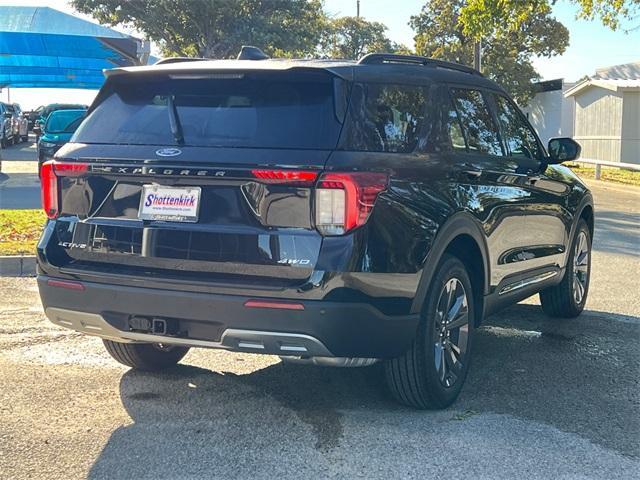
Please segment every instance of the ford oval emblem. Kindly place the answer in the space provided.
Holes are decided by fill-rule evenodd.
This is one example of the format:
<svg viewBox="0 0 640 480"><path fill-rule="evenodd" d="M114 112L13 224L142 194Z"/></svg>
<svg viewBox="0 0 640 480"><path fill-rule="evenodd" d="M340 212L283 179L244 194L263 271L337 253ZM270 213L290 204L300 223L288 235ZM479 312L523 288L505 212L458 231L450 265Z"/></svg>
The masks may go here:
<svg viewBox="0 0 640 480"><path fill-rule="evenodd" d="M179 149L175 148L164 148L156 150L155 154L161 157L171 157L180 155L183 152Z"/></svg>

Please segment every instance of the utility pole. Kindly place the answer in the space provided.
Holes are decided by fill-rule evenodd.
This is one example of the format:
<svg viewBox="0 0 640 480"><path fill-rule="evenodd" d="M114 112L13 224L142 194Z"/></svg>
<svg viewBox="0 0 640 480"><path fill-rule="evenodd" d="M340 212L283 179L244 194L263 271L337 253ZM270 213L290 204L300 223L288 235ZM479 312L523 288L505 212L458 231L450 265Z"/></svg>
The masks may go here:
<svg viewBox="0 0 640 480"><path fill-rule="evenodd" d="M475 69L481 72L482 70L481 50L482 50L481 40L477 40L474 44L474 58L473 65Z"/></svg>
<svg viewBox="0 0 640 480"><path fill-rule="evenodd" d="M356 15L358 19L360 16L360 0L356 0L357 15Z"/></svg>

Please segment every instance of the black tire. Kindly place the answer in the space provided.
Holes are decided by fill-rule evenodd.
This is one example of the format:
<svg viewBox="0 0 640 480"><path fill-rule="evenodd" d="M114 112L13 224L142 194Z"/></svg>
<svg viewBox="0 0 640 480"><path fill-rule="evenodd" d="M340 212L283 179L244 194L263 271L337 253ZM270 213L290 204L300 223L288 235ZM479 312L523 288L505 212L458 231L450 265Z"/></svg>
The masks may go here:
<svg viewBox="0 0 640 480"><path fill-rule="evenodd" d="M475 312L474 297L471 281L463 263L456 257L446 254L440 262L429 289L415 340L409 350L402 356L385 362L385 374L387 384L394 398L402 404L421 409L440 409L448 407L456 400L463 386L470 364L475 328L474 324ZM453 308L444 307L442 302L448 299L443 297L454 279L461 285L466 296L466 302L461 306L466 308L467 323L461 327L452 329L444 341L442 339L443 332L438 310L453 312ZM465 336L465 350L458 355L457 369L447 367L446 354L451 354L450 361L457 355L451 352L451 347L445 351L446 340L453 339L462 340ZM446 385L446 368L451 368L449 374L455 373L455 379L451 385ZM438 369L438 355L441 363ZM454 319L459 318L456 312Z"/></svg>
<svg viewBox="0 0 640 480"><path fill-rule="evenodd" d="M586 222L582 218L578 224L571 245L567 260L567 264L563 280L557 285L541 291L539 295L542 308L546 315L556 318L575 318L582 312L587 300L590 280L591 266L591 234ZM582 234L586 242L587 250L586 258L580 256L580 238ZM579 297L575 290L579 288L576 282L582 287L582 293Z"/></svg>
<svg viewBox="0 0 640 480"><path fill-rule="evenodd" d="M165 369L175 365L188 353L190 347L144 343L121 343L103 339L104 346L109 354L117 361L122 364L138 370L149 371L155 371Z"/></svg>

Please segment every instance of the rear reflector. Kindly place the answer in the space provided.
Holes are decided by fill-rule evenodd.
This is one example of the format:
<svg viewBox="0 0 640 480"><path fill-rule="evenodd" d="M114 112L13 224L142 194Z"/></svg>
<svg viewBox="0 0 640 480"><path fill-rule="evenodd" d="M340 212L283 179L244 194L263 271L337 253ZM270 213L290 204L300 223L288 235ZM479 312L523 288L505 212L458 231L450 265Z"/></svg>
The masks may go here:
<svg viewBox="0 0 640 480"><path fill-rule="evenodd" d="M312 171L288 170L264 169L255 169L251 171L255 178L260 180L265 183L276 184L296 185L301 186L312 186L318 176L318 172Z"/></svg>
<svg viewBox="0 0 640 480"><path fill-rule="evenodd" d="M57 217L59 213L59 202L58 177L77 177L85 174L88 170L88 164L75 162L60 162L52 160L44 163L41 167L40 173L41 181L41 196L43 209L48 218L53 219Z"/></svg>
<svg viewBox="0 0 640 480"><path fill-rule="evenodd" d="M299 310L304 310L304 305L299 303L284 302L265 300L249 300L244 303L244 307L251 308L267 308L276 309Z"/></svg>
<svg viewBox="0 0 640 480"><path fill-rule="evenodd" d="M71 290L82 291L85 289L84 285L81 283L72 281L60 280L50 279L46 281L48 286L63 288Z"/></svg>

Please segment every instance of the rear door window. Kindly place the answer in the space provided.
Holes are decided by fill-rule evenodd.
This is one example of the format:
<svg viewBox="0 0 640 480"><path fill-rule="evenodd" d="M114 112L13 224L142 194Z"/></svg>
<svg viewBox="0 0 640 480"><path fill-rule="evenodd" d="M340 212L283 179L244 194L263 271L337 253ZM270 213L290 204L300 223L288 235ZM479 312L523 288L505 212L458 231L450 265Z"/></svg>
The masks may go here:
<svg viewBox="0 0 640 480"><path fill-rule="evenodd" d="M344 142L345 148L351 150L400 153L408 153L416 150L424 133L427 94L425 87L412 85L386 84L356 84L352 90L349 111L345 125Z"/></svg>
<svg viewBox="0 0 640 480"><path fill-rule="evenodd" d="M496 155L503 155L502 149L500 143L497 129L486 101L482 93L478 90L454 88L450 90L451 98L461 124L467 147L469 152ZM455 122L450 123L455 131L451 131L452 141L459 144L459 135L455 130Z"/></svg>
<svg viewBox="0 0 640 480"><path fill-rule="evenodd" d="M205 75L174 75L170 76L114 79L112 89L86 119L76 133L74 141L85 143L151 145L176 144L170 127L169 98L173 100L184 138L184 144L190 146L213 146L314 149L334 149L337 143L342 121L336 114L334 106L334 77L326 72L266 73L247 72L243 73L213 73Z"/></svg>
<svg viewBox="0 0 640 480"><path fill-rule="evenodd" d="M525 121L523 116L517 109L515 105L502 95L494 95L496 107L496 113L500 127L502 138L507 149L507 155L514 157L538 160L543 156L540 147L532 130Z"/></svg>

